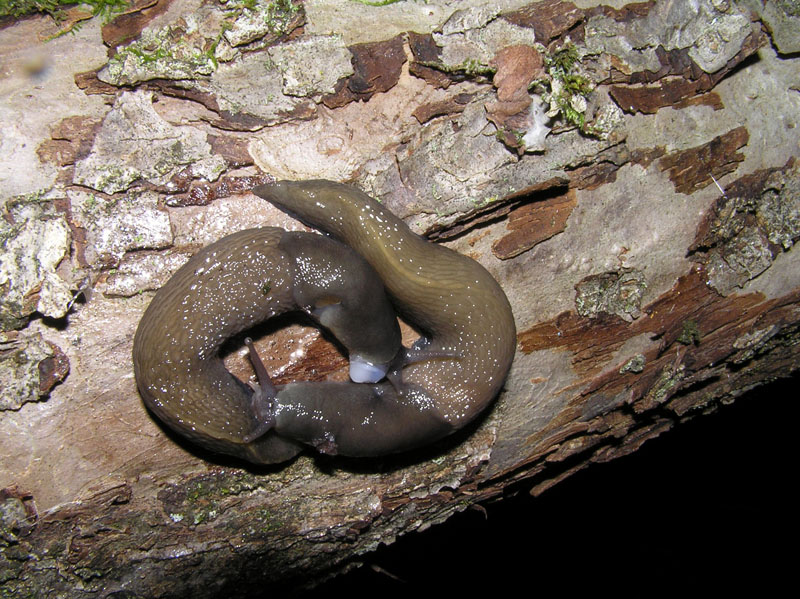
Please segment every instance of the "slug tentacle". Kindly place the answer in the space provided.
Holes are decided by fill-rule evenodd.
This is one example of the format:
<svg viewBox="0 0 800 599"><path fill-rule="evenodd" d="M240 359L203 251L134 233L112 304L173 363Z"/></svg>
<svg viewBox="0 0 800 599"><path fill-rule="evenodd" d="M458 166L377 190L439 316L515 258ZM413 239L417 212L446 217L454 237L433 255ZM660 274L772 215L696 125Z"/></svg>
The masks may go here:
<svg viewBox="0 0 800 599"><path fill-rule="evenodd" d="M272 463L289 459L309 444L322 452L358 456L374 456L406 450L442 437L476 417L499 392L515 353L515 329L509 303L494 279L477 262L414 235L403 222L357 189L325 181L298 182L256 187L255 193L335 238L268 227L243 231L226 237L200 251L159 290L141 320L134 340L133 359L139 391L148 407L169 426L203 447L258 463ZM219 356L220 345L231 337L271 317L290 310L304 310L332 332L350 354L352 382L293 383L275 387L250 341L246 341L259 385L252 389L228 373ZM426 335L409 350L402 348L395 310Z"/></svg>
<svg viewBox="0 0 800 599"><path fill-rule="evenodd" d="M258 381L257 385L250 384L253 391L251 398L251 409L255 420L259 423L256 429L243 437L244 443L250 443L268 432L275 424L275 399L277 395L277 390L256 350L251 338L247 337L244 341L248 349L248 354Z"/></svg>

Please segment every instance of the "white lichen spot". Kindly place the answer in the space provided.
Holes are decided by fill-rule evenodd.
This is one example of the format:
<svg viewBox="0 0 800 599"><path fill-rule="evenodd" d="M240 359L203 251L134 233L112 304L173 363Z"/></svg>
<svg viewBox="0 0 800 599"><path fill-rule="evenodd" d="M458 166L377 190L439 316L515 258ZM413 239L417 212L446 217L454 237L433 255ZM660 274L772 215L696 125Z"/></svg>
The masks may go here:
<svg viewBox="0 0 800 599"><path fill-rule="evenodd" d="M56 267L67 255L70 247L71 237L68 225L62 216L50 211L47 206L33 203L12 208L17 225L7 235L0 254L0 287L6 288L0 303L0 311L3 315L18 318L26 316L33 310L32 306L24 308L33 293L39 288L39 301L35 308L43 314L55 318L63 317L71 300L68 283L62 280L55 272Z"/></svg>
<svg viewBox="0 0 800 599"><path fill-rule="evenodd" d="M213 156L204 131L188 126L173 126L162 118L153 107L153 94L149 92L125 92L119 98L112 109L106 116L96 137L90 154L75 165L74 182L110 194L126 190L139 178L158 185L166 185L175 174L188 165L196 165L201 175L211 179L216 178L221 171L220 158Z"/></svg>
<svg viewBox="0 0 800 599"><path fill-rule="evenodd" d="M39 364L44 360L53 356L55 352L38 333L36 335L19 339L12 342L3 342L3 351L0 355L0 381L3 381L3 391L0 395L0 411L7 410L18 410L25 403L40 400L40 379Z"/></svg>
<svg viewBox="0 0 800 599"><path fill-rule="evenodd" d="M102 263L117 263L126 251L137 249L168 247L172 242L172 232L168 214L158 208L158 198L156 194L148 192L138 196L127 196L121 199L109 200L84 192L68 192L72 205L74 221L87 231L85 255L87 262L91 265Z"/></svg>
<svg viewBox="0 0 800 599"><path fill-rule="evenodd" d="M283 80L283 93L290 96L304 97L335 92L335 84L340 78L352 75L354 71L351 62L352 56L340 36L336 35L307 37L272 47L268 50L270 56L282 74Z"/></svg>

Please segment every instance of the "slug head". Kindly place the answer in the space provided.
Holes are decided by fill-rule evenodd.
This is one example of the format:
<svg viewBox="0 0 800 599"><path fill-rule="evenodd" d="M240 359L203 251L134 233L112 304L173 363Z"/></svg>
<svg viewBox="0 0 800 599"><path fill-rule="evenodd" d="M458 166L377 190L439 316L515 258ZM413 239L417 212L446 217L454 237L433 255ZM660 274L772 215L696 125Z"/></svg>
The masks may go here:
<svg viewBox="0 0 800 599"><path fill-rule="evenodd" d="M349 353L351 379L355 382L376 382L384 377L391 363L401 351L401 336L396 314L378 275L368 263L349 247L330 238L310 233L287 232L281 240L280 247L295 260L297 270L293 290L295 302L333 334Z"/></svg>

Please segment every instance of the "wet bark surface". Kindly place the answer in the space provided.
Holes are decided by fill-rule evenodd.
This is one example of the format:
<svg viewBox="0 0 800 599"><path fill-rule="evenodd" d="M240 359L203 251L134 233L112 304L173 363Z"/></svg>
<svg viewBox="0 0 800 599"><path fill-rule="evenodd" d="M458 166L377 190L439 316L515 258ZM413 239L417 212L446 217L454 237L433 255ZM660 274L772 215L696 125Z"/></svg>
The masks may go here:
<svg viewBox="0 0 800 599"><path fill-rule="evenodd" d="M608 6L587 2L402 2L379 8L340 1L222 3L200 0L137 2L107 23L90 19L73 35L49 39L61 27L47 17L33 16L0 28L3 213L0 222L0 382L0 587L11 596L208 597L312 583L357 563L378 546L523 487L538 495L580 470L630 453L677 425L730 403L749 389L798 370L800 265L792 246L800 236L799 77L796 16L781 10L782 3L656 2ZM249 192L256 185L282 179L326 178L358 185L408 222L416 231L481 262L503 286L513 307L518 333L517 355L504 390L486 415L449 438L414 453L355 461L306 453L285 465L257 468L200 451L163 428L146 412L136 390L130 355L136 324L155 291L198 249L235 230L266 224L295 229L302 227ZM251 332L278 383L346 376L347 362L333 343L305 321L288 320L258 326ZM253 376L239 339L225 350L226 367L243 381Z"/></svg>

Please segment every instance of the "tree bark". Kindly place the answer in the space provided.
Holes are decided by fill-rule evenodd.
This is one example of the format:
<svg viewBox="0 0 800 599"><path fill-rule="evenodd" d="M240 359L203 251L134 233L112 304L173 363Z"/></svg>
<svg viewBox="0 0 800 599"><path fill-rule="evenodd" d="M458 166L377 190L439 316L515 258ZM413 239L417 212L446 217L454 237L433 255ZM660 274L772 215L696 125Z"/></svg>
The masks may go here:
<svg viewBox="0 0 800 599"><path fill-rule="evenodd" d="M537 495L578 470L634 452L649 439L799 367L800 262L792 245L800 236L800 170L796 130L800 119L798 18L776 2L583 4L564 2L401 2L377 8L338 0L227 6L201 0L137 2L105 25L93 18L71 35L33 43L58 31L51 18L33 17L0 28L3 163L0 337L0 588L10 596L211 597L312 584L401 535L424 529L521 484ZM518 351L504 390L486 416L441 442L407 454L363 461L306 454L286 464L259 468L203 452L159 426L143 408L132 376L131 345L138 320L156 289L198 248L236 230L258 225L301 226L249 193L256 184L282 179L325 178L352 183L376 197L419 232L483 263L511 300L518 331ZM316 330L293 321L253 330L277 382L343 375L347 362ZM243 381L253 373L235 341L228 349L225 365Z"/></svg>

